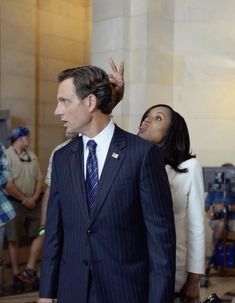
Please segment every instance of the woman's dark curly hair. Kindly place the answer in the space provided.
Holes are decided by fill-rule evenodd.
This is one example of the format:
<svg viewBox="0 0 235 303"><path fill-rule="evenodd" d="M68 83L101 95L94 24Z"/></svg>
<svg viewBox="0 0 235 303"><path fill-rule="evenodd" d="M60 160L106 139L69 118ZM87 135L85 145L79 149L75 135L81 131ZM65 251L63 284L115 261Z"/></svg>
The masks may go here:
<svg viewBox="0 0 235 303"><path fill-rule="evenodd" d="M165 107L169 109L171 113L171 123L166 135L163 139L159 146L163 153L165 163L171 166L175 171L180 173L184 173L188 171L187 169L180 169L179 166L183 161L197 157L190 152L190 139L188 129L185 121L183 117L179 113L175 111L169 106L165 104L159 104L151 107L145 112L141 120L141 124L146 118L152 109L159 107Z"/></svg>

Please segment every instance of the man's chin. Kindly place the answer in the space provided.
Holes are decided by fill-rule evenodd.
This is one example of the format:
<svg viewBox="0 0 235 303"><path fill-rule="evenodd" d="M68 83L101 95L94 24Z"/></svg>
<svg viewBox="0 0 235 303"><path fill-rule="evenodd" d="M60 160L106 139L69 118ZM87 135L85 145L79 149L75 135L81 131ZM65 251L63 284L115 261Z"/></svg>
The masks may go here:
<svg viewBox="0 0 235 303"><path fill-rule="evenodd" d="M78 133L73 132L68 130L66 130L65 135L66 137L70 138L74 138L79 135L78 134Z"/></svg>

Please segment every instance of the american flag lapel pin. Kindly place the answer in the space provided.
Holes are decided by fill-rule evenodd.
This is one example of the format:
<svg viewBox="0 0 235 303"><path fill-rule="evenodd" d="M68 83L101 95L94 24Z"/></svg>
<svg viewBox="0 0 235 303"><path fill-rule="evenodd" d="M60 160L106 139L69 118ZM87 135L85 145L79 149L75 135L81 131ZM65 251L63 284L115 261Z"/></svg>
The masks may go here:
<svg viewBox="0 0 235 303"><path fill-rule="evenodd" d="M120 155L114 152L112 155L113 158L118 159L119 156Z"/></svg>

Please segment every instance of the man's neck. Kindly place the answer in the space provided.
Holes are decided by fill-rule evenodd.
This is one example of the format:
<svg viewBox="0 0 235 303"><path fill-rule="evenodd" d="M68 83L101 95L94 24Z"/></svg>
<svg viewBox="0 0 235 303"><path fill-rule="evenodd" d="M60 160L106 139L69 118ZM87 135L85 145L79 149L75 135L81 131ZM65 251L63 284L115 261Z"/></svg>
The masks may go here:
<svg viewBox="0 0 235 303"><path fill-rule="evenodd" d="M14 142L16 143L12 143L14 144L12 145L15 150L18 154L20 154L24 151L24 147L20 144L18 142Z"/></svg>
<svg viewBox="0 0 235 303"><path fill-rule="evenodd" d="M110 119L109 115L99 114L97 114L90 126L89 130L83 133L88 137L90 138L94 138L97 135L103 130L106 128L110 121Z"/></svg>

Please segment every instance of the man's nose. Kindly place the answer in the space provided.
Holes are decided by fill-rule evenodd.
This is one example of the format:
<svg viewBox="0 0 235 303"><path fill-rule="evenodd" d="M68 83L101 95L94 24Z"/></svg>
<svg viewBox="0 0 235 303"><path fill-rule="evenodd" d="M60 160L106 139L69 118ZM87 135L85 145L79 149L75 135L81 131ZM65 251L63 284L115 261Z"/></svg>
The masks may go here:
<svg viewBox="0 0 235 303"><path fill-rule="evenodd" d="M56 115L61 115L63 113L62 109L62 105L61 107L60 103L58 103L56 108L54 112L54 115L58 116Z"/></svg>

